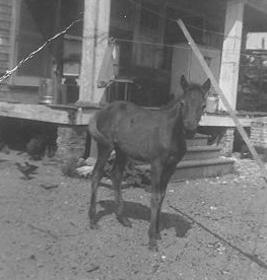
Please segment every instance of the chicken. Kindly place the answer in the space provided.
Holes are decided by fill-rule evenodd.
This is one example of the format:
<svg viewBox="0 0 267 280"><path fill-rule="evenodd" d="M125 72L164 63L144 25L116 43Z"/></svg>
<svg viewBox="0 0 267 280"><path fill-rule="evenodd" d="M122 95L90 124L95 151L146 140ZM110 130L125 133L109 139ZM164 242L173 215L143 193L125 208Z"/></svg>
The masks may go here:
<svg viewBox="0 0 267 280"><path fill-rule="evenodd" d="M26 180L32 179L31 174L35 174L35 172L38 167L38 166L33 165L27 162L23 163L25 164L23 166L22 164L17 162L16 165L19 171L24 175Z"/></svg>

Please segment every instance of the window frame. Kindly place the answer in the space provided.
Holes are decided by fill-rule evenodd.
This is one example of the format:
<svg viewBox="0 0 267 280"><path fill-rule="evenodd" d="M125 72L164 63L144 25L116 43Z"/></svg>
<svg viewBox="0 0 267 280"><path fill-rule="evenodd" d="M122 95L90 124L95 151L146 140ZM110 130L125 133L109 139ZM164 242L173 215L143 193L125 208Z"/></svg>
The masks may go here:
<svg viewBox="0 0 267 280"><path fill-rule="evenodd" d="M24 0L12 0L12 12L11 31L10 38L11 46L9 62L10 69L13 69L18 63L18 53L19 41L20 29L21 13L22 1ZM38 76L22 75L18 75L16 71L15 72L10 78L9 77L8 84L9 86L20 87L39 87L40 85L40 81L43 79L47 79L46 77Z"/></svg>

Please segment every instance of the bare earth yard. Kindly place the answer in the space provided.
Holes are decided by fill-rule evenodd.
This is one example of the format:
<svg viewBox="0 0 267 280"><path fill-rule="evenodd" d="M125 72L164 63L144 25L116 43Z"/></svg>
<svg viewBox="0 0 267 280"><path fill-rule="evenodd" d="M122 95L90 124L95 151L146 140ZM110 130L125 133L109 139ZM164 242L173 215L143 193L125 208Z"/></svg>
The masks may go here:
<svg viewBox="0 0 267 280"><path fill-rule="evenodd" d="M162 239L159 243L159 253L148 252L147 245L148 240L147 233L149 222L149 208L150 194L139 188L127 187L122 191L126 202L126 215L132 220L133 228L124 228L117 221L114 214L113 191L109 184L100 188L98 198L99 230L89 230L87 212L90 194L90 180L69 178L63 176L59 165L53 161L45 160L33 163L39 166L36 174L32 180L24 180L16 167L14 162L23 162L28 158L13 151L8 155L0 153L0 280L22 280L26 279L43 280L65 279L74 280L112 280L137 279L192 280L243 279L247 280L267 279L267 213L267 189L264 181L260 178L258 169L252 160L237 160L236 165L236 173L219 178L213 178L171 183L168 188L162 211Z"/></svg>

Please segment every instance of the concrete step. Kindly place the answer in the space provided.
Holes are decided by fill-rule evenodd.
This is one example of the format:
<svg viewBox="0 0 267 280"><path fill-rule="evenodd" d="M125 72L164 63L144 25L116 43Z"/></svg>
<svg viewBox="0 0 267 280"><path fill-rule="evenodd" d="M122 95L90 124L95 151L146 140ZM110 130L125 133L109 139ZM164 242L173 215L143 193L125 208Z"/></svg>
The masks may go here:
<svg viewBox="0 0 267 280"><path fill-rule="evenodd" d="M220 176L230 173L234 172L234 160L229 158L218 157L213 159L195 160L182 160L177 166L177 168L171 179L171 181L183 180L200 178Z"/></svg>
<svg viewBox="0 0 267 280"><path fill-rule="evenodd" d="M207 159L218 158L220 155L220 147L216 146L206 145L204 146L188 146L187 148L187 152L183 159L183 161L186 160L200 160Z"/></svg>
<svg viewBox="0 0 267 280"><path fill-rule="evenodd" d="M199 134L197 133L194 137L193 139L188 139L186 140L188 148L190 146L200 146L207 145L208 140L208 136L207 135Z"/></svg>

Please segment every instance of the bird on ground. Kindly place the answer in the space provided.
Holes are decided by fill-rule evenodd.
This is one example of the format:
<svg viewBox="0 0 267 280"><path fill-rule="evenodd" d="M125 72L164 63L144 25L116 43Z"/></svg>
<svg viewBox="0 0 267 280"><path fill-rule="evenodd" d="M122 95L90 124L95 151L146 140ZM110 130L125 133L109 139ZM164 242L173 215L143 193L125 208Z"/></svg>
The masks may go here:
<svg viewBox="0 0 267 280"><path fill-rule="evenodd" d="M30 164L31 163L25 162L24 165L20 163L16 162L18 163L15 163L18 169L25 177L25 179L29 180L33 178L29 175L35 174L35 172L38 167L38 166Z"/></svg>

